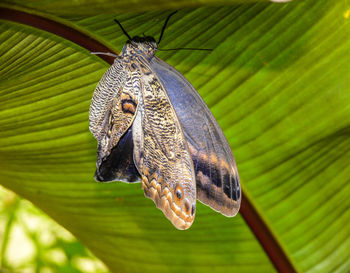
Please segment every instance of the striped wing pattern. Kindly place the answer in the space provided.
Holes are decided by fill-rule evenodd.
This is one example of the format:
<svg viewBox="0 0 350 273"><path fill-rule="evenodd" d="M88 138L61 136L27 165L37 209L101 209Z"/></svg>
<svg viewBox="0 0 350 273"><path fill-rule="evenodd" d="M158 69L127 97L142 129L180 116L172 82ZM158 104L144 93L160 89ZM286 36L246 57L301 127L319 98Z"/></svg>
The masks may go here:
<svg viewBox="0 0 350 273"><path fill-rule="evenodd" d="M181 126L174 109L167 95L166 91L157 77L151 70L148 62L145 58L139 57L138 60L140 67L142 78L142 95L140 99L141 106L133 126L135 134L134 142L139 143L135 145L134 155L135 163L141 175L143 188L146 196L154 200L157 206L178 229L186 229L192 224L195 214L196 200L195 181L193 169L193 164Z"/></svg>
<svg viewBox="0 0 350 273"><path fill-rule="evenodd" d="M116 58L114 63L103 76L96 88L91 103L89 116L90 130L98 142L96 180L105 182L110 181L141 182L146 196L152 199L156 205L174 225L177 229L188 229L194 221L196 207L196 199L227 216L235 216L239 209L241 200L241 191L239 177L235 161L230 147L220 127L201 97L188 81L173 67L153 55L156 45L145 38L136 38L126 44L121 55Z"/></svg>

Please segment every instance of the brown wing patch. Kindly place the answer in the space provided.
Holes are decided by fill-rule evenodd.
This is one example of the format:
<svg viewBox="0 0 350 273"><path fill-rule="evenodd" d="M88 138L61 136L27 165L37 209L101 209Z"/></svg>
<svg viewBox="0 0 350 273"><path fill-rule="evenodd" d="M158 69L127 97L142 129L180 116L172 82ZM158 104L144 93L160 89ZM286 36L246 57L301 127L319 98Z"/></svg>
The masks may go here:
<svg viewBox="0 0 350 273"><path fill-rule="evenodd" d="M188 201L184 203L184 208L182 208L181 203L174 202L175 198L174 195L168 187L162 188L161 184L164 183L163 179L160 177L157 179L154 178L150 180L145 176L142 176L142 187L144 191L146 196L154 201L157 207L162 210L165 215L173 224L173 225L179 229L186 229L190 227L194 219L194 210L192 215L190 209L190 205Z"/></svg>
<svg viewBox="0 0 350 273"><path fill-rule="evenodd" d="M121 109L123 113L128 114L134 115L136 111L137 103L134 98L125 98L121 100Z"/></svg>
<svg viewBox="0 0 350 273"><path fill-rule="evenodd" d="M196 150L192 145L188 144L194 163L196 175L197 199L203 203L210 206L215 210L220 212L226 216L232 216L236 215L239 209L241 196L240 195L240 186L236 168L235 166L230 167L230 165L222 158L217 155L212 153L208 156L205 152Z"/></svg>

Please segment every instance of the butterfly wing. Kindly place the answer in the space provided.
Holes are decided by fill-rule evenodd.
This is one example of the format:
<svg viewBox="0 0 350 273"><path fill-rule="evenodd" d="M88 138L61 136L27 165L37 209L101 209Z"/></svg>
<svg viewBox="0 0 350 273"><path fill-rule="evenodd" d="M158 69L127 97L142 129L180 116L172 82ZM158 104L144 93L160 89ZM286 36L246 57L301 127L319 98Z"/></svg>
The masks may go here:
<svg viewBox="0 0 350 273"><path fill-rule="evenodd" d="M198 93L186 79L174 68L165 62L155 56L150 62L153 70L157 75L165 88L170 99L174 107L187 141L192 158L196 175L197 197L200 201L227 216L235 216L239 209L241 200L241 191L239 177L235 161L230 147L220 127L203 100Z"/></svg>
<svg viewBox="0 0 350 273"><path fill-rule="evenodd" d="M130 183L133 182L141 182L140 176L135 166L133 159L133 152L134 148L133 141L133 137L132 126L127 131L121 138L117 145L112 149L110 153L101 163L98 167L96 171L96 179L103 182L110 181L121 181Z"/></svg>
<svg viewBox="0 0 350 273"><path fill-rule="evenodd" d="M183 134L181 126L171 102L162 84L156 75L151 70L148 61L139 56L139 62L142 78L141 82L142 86L142 96L140 96L138 111L133 125L134 153L134 161L141 175L143 188L146 196L154 200L157 206L178 229L186 229L190 227L194 219L195 213L196 192L195 187L195 179L192 160L188 148L186 140Z"/></svg>
<svg viewBox="0 0 350 273"><path fill-rule="evenodd" d="M96 181L112 181L116 180L128 182L134 182L139 181L138 173L133 162L132 156L133 146L131 125L134 119L138 104L138 99L140 92L140 74L130 64L125 62L120 58L116 58L114 64L109 68L100 81L95 89L90 108L89 116L90 126L90 130L98 142L97 161L97 167L95 177Z"/></svg>

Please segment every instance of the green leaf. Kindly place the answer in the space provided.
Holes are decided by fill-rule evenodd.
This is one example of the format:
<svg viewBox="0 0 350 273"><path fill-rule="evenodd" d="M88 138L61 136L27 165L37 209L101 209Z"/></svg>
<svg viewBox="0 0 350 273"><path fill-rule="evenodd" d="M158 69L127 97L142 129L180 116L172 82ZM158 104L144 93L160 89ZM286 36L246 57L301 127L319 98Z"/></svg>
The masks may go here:
<svg viewBox="0 0 350 273"><path fill-rule="evenodd" d="M88 15L92 16L98 14L113 14L123 12L135 12L148 11L172 9L181 9L187 7L197 7L205 5L212 6L233 5L239 3L266 2L270 1L275 2L287 2L293 0L193 0L189 1L183 0L174 1L162 0L135 0L131 1L123 0L114 1L104 0L95 1L91 0L77 0L73 1L67 0L62 0L58 3L53 1L47 1L43 0L35 1L11 0L3 0L3 5L25 10L29 9L34 13L43 12L50 15L69 16L84 16Z"/></svg>
<svg viewBox="0 0 350 273"><path fill-rule="evenodd" d="M329 0L306 0L286 4L262 3L231 6L180 10L170 21L160 48L192 47L214 49L211 53L200 51L182 51L160 52L156 54L175 67L188 78L201 94L217 119L230 143L236 158L244 193L297 272L347 272L350 266L349 193L350 159L350 5L343 1ZM198 205L196 220L189 230L181 232L175 229L150 200L144 198L140 185L119 183L99 184L93 180L96 155L96 143L88 129L88 112L90 100L95 86L109 65L82 47L55 35L32 27L3 20L0 33L0 183L28 199L68 229L94 252L114 272L234 272L270 272L275 270L265 251L251 232L250 227L256 232L257 227L248 225L239 214L236 218L227 218L202 205ZM92 37L118 53L127 39L112 21L116 16L131 36L144 34L158 37L163 22L169 12L155 10L144 13L102 14L91 6L90 13L81 12L78 17L62 11L68 3L57 4L57 14L53 8L47 18L56 20Z"/></svg>

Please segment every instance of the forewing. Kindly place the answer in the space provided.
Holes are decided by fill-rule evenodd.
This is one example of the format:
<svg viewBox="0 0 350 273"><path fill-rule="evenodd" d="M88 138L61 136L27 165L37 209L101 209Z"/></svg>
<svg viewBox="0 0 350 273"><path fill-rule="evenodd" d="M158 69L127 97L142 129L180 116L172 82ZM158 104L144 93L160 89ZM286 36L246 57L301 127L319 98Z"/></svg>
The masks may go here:
<svg viewBox="0 0 350 273"><path fill-rule="evenodd" d="M190 227L194 219L196 198L195 179L192 161L183 132L175 111L163 86L156 74L152 72L147 61L140 58L139 62L142 78L142 96L140 96L139 109L133 125L134 143L135 147L134 158L135 163L141 175L143 188L146 196L154 200L157 206L178 229L186 229Z"/></svg>
<svg viewBox="0 0 350 273"><path fill-rule="evenodd" d="M134 69L131 64L123 61L123 59L117 58L114 63L107 71L102 78L96 88L93 97L90 108L90 130L98 141L97 160L97 167L95 177L96 181L110 181L119 180L129 182L138 181L136 169L132 161L132 132L127 133L134 119L137 108L140 91L140 76L139 71ZM125 160L121 160L124 156Z"/></svg>
<svg viewBox="0 0 350 273"><path fill-rule="evenodd" d="M119 98L121 90L125 83L127 76L127 72L125 68L125 65L121 58L116 58L113 64L105 73L99 82L95 89L92 100L90 105L89 116L89 128L91 132L94 136L98 142L101 142L108 132L111 113L111 110L113 106L113 100Z"/></svg>
<svg viewBox="0 0 350 273"><path fill-rule="evenodd" d="M241 200L241 190L238 172L234 158L230 147L221 129L203 100L198 93L186 79L174 68L155 56L150 62L153 70L157 75L163 84L174 107L186 138L192 158L196 175L197 197L200 201L227 216L235 216L239 209Z"/></svg>

